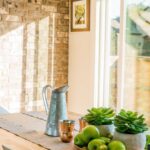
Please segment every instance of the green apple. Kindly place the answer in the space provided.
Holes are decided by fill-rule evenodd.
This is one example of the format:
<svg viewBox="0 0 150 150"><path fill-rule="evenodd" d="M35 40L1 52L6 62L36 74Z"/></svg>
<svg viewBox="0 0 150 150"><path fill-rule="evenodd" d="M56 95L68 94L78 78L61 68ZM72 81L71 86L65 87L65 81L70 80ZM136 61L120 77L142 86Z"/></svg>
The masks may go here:
<svg viewBox="0 0 150 150"><path fill-rule="evenodd" d="M110 132L108 135L108 138L112 140L113 138L113 136Z"/></svg>
<svg viewBox="0 0 150 150"><path fill-rule="evenodd" d="M117 141L113 140L115 141L110 142L108 146L108 150L126 150L126 149L125 145L120 141L119 141L115 140Z"/></svg>
<svg viewBox="0 0 150 150"><path fill-rule="evenodd" d="M82 135L83 134L79 133L74 137L74 144L80 147L82 147L86 145L82 137Z"/></svg>
<svg viewBox="0 0 150 150"><path fill-rule="evenodd" d="M96 126L92 125L88 125L82 130L81 134L82 132L84 142L87 143L91 140L96 138L100 137L100 135L99 131Z"/></svg>
<svg viewBox="0 0 150 150"><path fill-rule="evenodd" d="M108 150L108 147L105 145L100 145L100 150Z"/></svg>
<svg viewBox="0 0 150 150"><path fill-rule="evenodd" d="M88 145L88 150L101 150L105 150L103 145L105 145L105 142L103 140L99 139L94 139L90 141ZM108 146L104 147L107 148L107 147ZM104 149L102 149L102 148L103 148ZM107 150L107 149L106 148L106 150Z"/></svg>
<svg viewBox="0 0 150 150"><path fill-rule="evenodd" d="M110 142L112 140L106 137L99 137L99 139L103 140L107 146Z"/></svg>

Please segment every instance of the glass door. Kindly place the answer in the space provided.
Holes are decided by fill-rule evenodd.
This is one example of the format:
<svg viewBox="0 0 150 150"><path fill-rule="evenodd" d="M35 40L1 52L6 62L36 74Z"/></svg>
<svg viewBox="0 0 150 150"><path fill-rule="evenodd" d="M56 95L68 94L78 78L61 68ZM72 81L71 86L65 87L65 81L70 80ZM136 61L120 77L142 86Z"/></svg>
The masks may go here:
<svg viewBox="0 0 150 150"><path fill-rule="evenodd" d="M149 103L150 95L150 0L114 0L112 3L112 0L97 0L99 5L96 6L99 11L99 18L97 22L99 31L97 34L100 34L97 37L97 45L99 64L97 67L99 68L98 83L99 83L98 90L99 95L97 100L99 101L98 106L108 106L112 107L118 111L122 108L130 110L138 111L140 113L144 113L148 123L150 124L150 101Z"/></svg>
<svg viewBox="0 0 150 150"><path fill-rule="evenodd" d="M144 113L147 119L147 122L150 124L150 92L150 1L148 0L127 0L125 5L126 11L126 15L125 34L126 38L125 39L125 57L124 88L124 108L126 108L134 110L139 112L140 113Z"/></svg>

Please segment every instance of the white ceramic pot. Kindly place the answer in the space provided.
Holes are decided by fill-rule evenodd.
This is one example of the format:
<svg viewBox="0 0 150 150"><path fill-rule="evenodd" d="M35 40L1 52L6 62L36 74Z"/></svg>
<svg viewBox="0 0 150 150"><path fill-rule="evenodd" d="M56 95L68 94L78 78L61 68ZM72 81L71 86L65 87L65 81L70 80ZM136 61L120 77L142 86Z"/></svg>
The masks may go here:
<svg viewBox="0 0 150 150"><path fill-rule="evenodd" d="M102 125L96 126L99 130L100 131L100 135L102 136L109 137L107 136L112 135L113 137L114 131L114 125L113 124L111 125Z"/></svg>
<svg viewBox="0 0 150 150"><path fill-rule="evenodd" d="M133 134L126 134L115 131L114 134L113 139L115 140L119 140L123 142L126 146L127 150L144 150L144 149L146 142L146 137L145 133Z"/></svg>

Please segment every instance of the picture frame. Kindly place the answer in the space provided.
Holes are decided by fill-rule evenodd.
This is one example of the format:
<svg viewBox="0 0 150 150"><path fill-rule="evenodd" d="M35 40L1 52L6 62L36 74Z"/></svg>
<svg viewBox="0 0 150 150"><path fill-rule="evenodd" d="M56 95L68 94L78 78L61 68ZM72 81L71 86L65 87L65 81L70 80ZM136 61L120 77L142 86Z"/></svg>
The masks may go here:
<svg viewBox="0 0 150 150"><path fill-rule="evenodd" d="M90 0L71 0L71 32L87 31L90 31Z"/></svg>

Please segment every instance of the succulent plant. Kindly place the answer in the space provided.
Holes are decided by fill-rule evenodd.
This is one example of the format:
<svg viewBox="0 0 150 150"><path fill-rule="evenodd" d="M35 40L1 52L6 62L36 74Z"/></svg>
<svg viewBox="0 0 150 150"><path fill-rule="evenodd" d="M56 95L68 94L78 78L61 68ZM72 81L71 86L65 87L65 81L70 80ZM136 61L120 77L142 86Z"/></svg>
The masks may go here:
<svg viewBox="0 0 150 150"><path fill-rule="evenodd" d="M146 123L144 123L145 120L144 115L139 115L137 114L139 113L130 111L126 111L123 109L119 112L118 116L117 114L114 120L114 124L116 128L116 131L123 133L134 134L141 133L147 130L148 130Z"/></svg>
<svg viewBox="0 0 150 150"><path fill-rule="evenodd" d="M146 141L145 150L148 150L148 145L150 145L150 135L146 135Z"/></svg>
<svg viewBox="0 0 150 150"><path fill-rule="evenodd" d="M113 121L115 114L114 110L110 108L101 107L97 108L93 107L93 108L86 110L89 112L83 117L89 124L96 125L108 125L113 124Z"/></svg>

